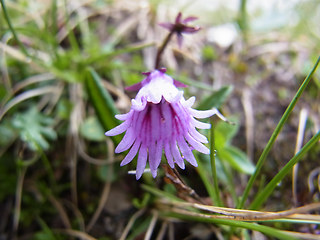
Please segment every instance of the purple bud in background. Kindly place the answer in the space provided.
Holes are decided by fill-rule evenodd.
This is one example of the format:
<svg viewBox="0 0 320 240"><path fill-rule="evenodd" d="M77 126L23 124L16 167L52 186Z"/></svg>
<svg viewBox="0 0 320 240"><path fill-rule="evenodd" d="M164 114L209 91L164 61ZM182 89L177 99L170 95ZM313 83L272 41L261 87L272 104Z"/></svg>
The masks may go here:
<svg viewBox="0 0 320 240"><path fill-rule="evenodd" d="M182 14L180 13L179 12L175 20L175 23L160 23L159 25L169 30L170 32L175 33L176 33L179 47L181 48L182 44L183 37L182 34L189 34L198 32L201 28L197 26L191 26L185 25L188 23L192 21L197 20L197 17L188 17L184 19L180 19L182 18Z"/></svg>

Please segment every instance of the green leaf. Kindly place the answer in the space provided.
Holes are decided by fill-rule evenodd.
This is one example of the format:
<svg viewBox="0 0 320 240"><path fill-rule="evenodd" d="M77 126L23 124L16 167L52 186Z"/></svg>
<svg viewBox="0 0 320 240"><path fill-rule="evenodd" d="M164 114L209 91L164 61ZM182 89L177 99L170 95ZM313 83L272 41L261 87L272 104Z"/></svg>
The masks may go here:
<svg viewBox="0 0 320 240"><path fill-rule="evenodd" d="M119 121L114 116L119 113L116 108L113 100L107 90L103 87L101 78L92 68L88 68L86 72L86 80L85 78L86 89L90 100L95 110L99 120L101 124L105 130L109 130L119 125ZM121 141L121 135L113 136L112 138L116 145Z"/></svg>
<svg viewBox="0 0 320 240"><path fill-rule="evenodd" d="M39 148L46 150L49 148L48 140L54 140L58 137L56 133L52 127L53 123L53 119L40 113L36 107L33 107L26 112L17 114L14 118L12 123L14 128L18 129L21 140L25 141L30 149L35 150L39 150Z"/></svg>
<svg viewBox="0 0 320 240"><path fill-rule="evenodd" d="M105 137L103 128L101 125L101 124L96 117L90 116L92 117L89 117L81 124L80 129L80 134L85 138L88 140L93 141L101 141L105 140Z"/></svg>
<svg viewBox="0 0 320 240"><path fill-rule="evenodd" d="M206 177L212 179L212 171L207 171L210 170L211 170L211 164L209 155L202 154L198 154L200 159L201 159L201 163L200 164L202 165L199 170L200 171L202 170L208 174ZM216 173L218 177L218 179L224 183L227 183L227 177L225 173L221 164L221 160L216 155Z"/></svg>
<svg viewBox="0 0 320 240"><path fill-rule="evenodd" d="M238 121L237 119L233 118L229 120L232 122L235 122L236 124L231 124L227 122L221 121L215 126L215 140L216 148L219 149L223 147L224 145L229 144L232 139L237 133L239 129L239 125L237 123Z"/></svg>
<svg viewBox="0 0 320 240"><path fill-rule="evenodd" d="M244 153L239 149L232 146L226 146L225 148L219 149L217 153L221 161L228 161L231 166L236 169L244 173L248 174L252 174L255 170L255 166L250 162L245 153Z"/></svg>
<svg viewBox="0 0 320 240"><path fill-rule="evenodd" d="M232 86L225 86L223 87L222 87L217 91L214 92L207 97L198 105L197 109L201 110L205 110L213 108L218 108L225 102L227 98L230 94L232 92L233 88Z"/></svg>

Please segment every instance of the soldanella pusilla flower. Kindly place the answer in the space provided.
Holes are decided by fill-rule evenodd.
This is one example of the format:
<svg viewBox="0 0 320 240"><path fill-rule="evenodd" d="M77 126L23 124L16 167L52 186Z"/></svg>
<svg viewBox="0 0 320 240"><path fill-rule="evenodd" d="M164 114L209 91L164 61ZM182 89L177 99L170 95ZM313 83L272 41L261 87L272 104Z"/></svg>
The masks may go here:
<svg viewBox="0 0 320 240"><path fill-rule="evenodd" d="M176 164L183 169L185 168L185 160L197 168L197 162L192 151L196 150L204 154L209 154L209 149L203 144L208 142L206 137L198 132L195 128L202 129L209 129L211 124L200 122L194 118L208 118L216 113L217 109L202 111L191 108L195 101L195 96L185 100L183 93L178 87L185 87L185 85L175 80L165 73L165 69L160 69L145 74L146 78L141 82L130 87L129 90L139 90L135 98L130 102L132 103L130 111L125 114L115 115L116 118L123 121L120 125L106 132L105 135L110 136L114 136L126 132L122 140L116 148L114 152L119 153L129 150L129 151L122 161L121 166L129 164L137 154L136 178L139 179L142 175L148 162L153 177L157 177L157 171L163 155L172 169Z"/></svg>

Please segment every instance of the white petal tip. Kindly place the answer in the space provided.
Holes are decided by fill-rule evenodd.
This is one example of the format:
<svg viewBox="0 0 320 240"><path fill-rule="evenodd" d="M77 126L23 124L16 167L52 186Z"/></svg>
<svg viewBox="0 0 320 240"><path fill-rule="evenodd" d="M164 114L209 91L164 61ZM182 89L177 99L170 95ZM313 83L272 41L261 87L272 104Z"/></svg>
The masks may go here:
<svg viewBox="0 0 320 240"><path fill-rule="evenodd" d="M111 134L109 132L111 131L107 131L106 133L105 131L105 136L111 136L113 135L109 135Z"/></svg>
<svg viewBox="0 0 320 240"><path fill-rule="evenodd" d="M191 107L194 103L196 99L193 95L192 97L191 97L187 100L186 101L182 101L183 106L187 108L191 108Z"/></svg>
<svg viewBox="0 0 320 240"><path fill-rule="evenodd" d="M157 174L157 170L153 171L152 170L152 174L153 178L156 178Z"/></svg>
<svg viewBox="0 0 320 240"><path fill-rule="evenodd" d="M208 154L206 155L210 154L210 150L208 149L206 150L205 150L201 153L206 154Z"/></svg>
<svg viewBox="0 0 320 240"><path fill-rule="evenodd" d="M185 168L185 164L184 163L180 164L176 163L183 171Z"/></svg>
<svg viewBox="0 0 320 240"><path fill-rule="evenodd" d="M120 150L116 148L115 150L115 154L116 152L117 154L123 152L123 150L122 152L120 148Z"/></svg>
<svg viewBox="0 0 320 240"><path fill-rule="evenodd" d="M195 167L199 167L198 166L197 162L190 162L191 165Z"/></svg>

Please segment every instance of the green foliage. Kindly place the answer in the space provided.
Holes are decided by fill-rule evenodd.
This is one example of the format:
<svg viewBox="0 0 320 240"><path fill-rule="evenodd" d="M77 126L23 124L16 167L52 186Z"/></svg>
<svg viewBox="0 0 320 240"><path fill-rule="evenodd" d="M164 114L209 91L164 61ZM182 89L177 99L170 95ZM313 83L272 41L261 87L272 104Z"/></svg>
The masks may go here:
<svg viewBox="0 0 320 240"><path fill-rule="evenodd" d="M315 164L311 160L318 159L320 132L315 133L316 125L313 117L318 109L320 74L316 70L319 61L314 65L319 53L319 34L316 30L318 21L317 2L307 1L292 6L295 18L293 22L290 14L275 10L250 15L247 1L241 1L239 11L228 10L226 5L222 6L223 11L210 12L208 27L214 27L221 20L237 23L242 34L228 49L221 48L216 44L205 40L199 44L183 45L181 49L168 54L168 59L177 62L177 69L168 69L169 75L191 87L185 90L185 97L190 97L189 90L196 95L199 110L219 108L233 124L212 118L213 130L202 132L209 137L211 155L195 154L199 165L195 170L188 165L184 171L189 178L173 176L169 179L167 174L162 171L155 180L147 172L141 183L122 173L127 169L119 167L119 163L124 155L116 155L106 164L122 136L112 137L113 143L105 144L104 132L120 124L113 115L128 109L118 98L116 92L143 79L140 72L147 71L144 56L153 55L143 49L154 50L162 41L154 36L158 9L164 10L167 2L175 12L174 3L167 1L153 1L136 7L116 5L116 1L67 1L53 0L45 3L40 1L1 1L0 28L1 35L0 52L1 77L0 92L0 209L4 209L2 219L11 219L1 224L2 230L9 231L18 238L61 240L73 238L56 232L57 228L65 228L64 223L70 221L73 232L90 234L99 239L116 239L115 233L124 229L132 215L130 211L139 208L140 214L132 223L126 239L144 238L146 231L160 232L160 223L170 234L179 223L188 231L196 231L198 225L213 224L219 233L226 238L252 237L250 230L262 232L271 238L288 239L295 238L280 229L293 230L299 223L320 224L315 220L284 220L255 223L225 219L217 219L196 215L203 212L199 209L181 208L184 203L200 202L184 182L191 183L203 202L208 204L208 194L215 206L236 206L243 210L247 201L249 208L260 210L268 201L278 183L289 176L293 166L308 156L308 165ZM255 167L233 139L243 133L239 127L242 123L230 117L234 110L234 101L239 100L244 88L253 90L278 78L289 76L292 84L301 82L301 77L310 74L297 93L266 146ZM268 153L298 100L304 91L306 96L302 103L311 111L306 128L306 144L277 172L267 172L264 168ZM283 103L294 94L292 88L273 85ZM291 198L286 197L270 204L290 209ZM93 230L87 230L86 225L97 211L103 205ZM200 54L202 58L196 67L189 60L181 61L186 55L198 60ZM175 213L174 201L180 203L178 210L188 210L193 214ZM105 183L112 183L110 192L100 195ZM235 81L216 79L216 76L225 76L225 70ZM119 189L124 194L120 199L113 193L114 189ZM283 106L271 106L272 110L268 114L282 110ZM270 180L265 187L260 175L264 175ZM296 124L294 116L289 126L293 129ZM115 201L116 211L107 205ZM43 75L49 75L51 81L42 80ZM155 219L157 224L150 230L150 225ZM107 90L104 81L113 87ZM195 228L189 230L188 220ZM245 174L252 175L247 183ZM224 86L216 91L212 86ZM276 169L270 160L269 168ZM106 221L109 216L112 220L111 225ZM145 42L155 38L157 42ZM312 78L310 86L304 88ZM194 58L193 49L198 52Z"/></svg>
<svg viewBox="0 0 320 240"><path fill-rule="evenodd" d="M80 128L80 132L82 136L88 140L93 141L101 141L105 140L105 136L103 133L104 131L100 123L96 117L88 117L82 124Z"/></svg>
<svg viewBox="0 0 320 240"><path fill-rule="evenodd" d="M202 100L198 107L196 107L200 110L203 110L213 108L219 108L226 100L231 93L233 89L233 87L231 86L226 86L222 87L218 90L214 92Z"/></svg>
<svg viewBox="0 0 320 240"><path fill-rule="evenodd" d="M57 135L53 128L54 120L51 118L39 112L36 107L32 107L27 111L23 113L19 113L13 118L12 123L13 127L17 130L21 140L25 142L31 150L37 151L39 148L45 150L49 149L49 145L48 140L55 140L57 137Z"/></svg>
<svg viewBox="0 0 320 240"><path fill-rule="evenodd" d="M255 168L251 161L247 158L246 154L239 149L231 145L231 141L232 139L238 131L238 124L232 124L224 122L219 122L215 128L215 145L217 153L218 158L222 161L227 161L231 166L237 170L247 174L251 174L254 172Z"/></svg>
<svg viewBox="0 0 320 240"><path fill-rule="evenodd" d="M231 166L237 170L247 174L251 174L255 171L255 166L249 161L245 153L238 149L238 148L231 146L225 146L225 147L219 150L217 150L219 158L223 161L227 161Z"/></svg>
<svg viewBox="0 0 320 240"><path fill-rule="evenodd" d="M118 113L115 107L114 103L109 93L103 88L102 84L101 79L97 73L93 69L89 68L86 73L86 86L87 92L94 107L97 115L103 127L106 131L111 129L118 125L119 121L113 117ZM114 143L119 143L122 137L118 135L111 138L116 142Z"/></svg>

